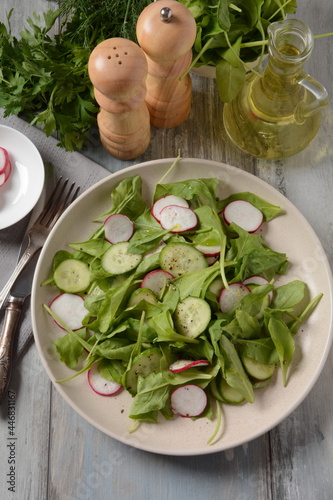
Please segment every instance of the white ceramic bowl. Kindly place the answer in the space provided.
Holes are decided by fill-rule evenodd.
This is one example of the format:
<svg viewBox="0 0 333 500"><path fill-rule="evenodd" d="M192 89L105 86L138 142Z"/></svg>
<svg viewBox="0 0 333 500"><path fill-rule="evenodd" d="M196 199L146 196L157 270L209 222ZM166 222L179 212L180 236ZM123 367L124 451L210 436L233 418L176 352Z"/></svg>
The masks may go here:
<svg viewBox="0 0 333 500"><path fill-rule="evenodd" d="M216 177L221 180L220 195L224 197L239 191L251 191L283 209L285 213L268 223L263 230L267 243L277 251L285 252L289 256L290 268L286 275L278 279L277 285L295 279L303 279L308 285L311 298L323 291L324 296L316 309L296 337L296 353L290 372L290 379L286 389L282 385L280 374L271 386L256 391L256 403L237 406L223 405L224 423L223 432L213 446L206 445L216 423L203 418L195 421L178 417L171 421L162 420L157 424L143 423L132 435L128 432L133 421L127 417L132 399L125 391L115 397L100 397L88 388L86 373L66 383L55 383L56 388L74 410L94 426L113 438L127 444L144 450L171 455L194 455L211 453L231 448L251 440L267 432L289 415L304 399L316 381L326 361L332 338L332 283L330 269L321 245L315 233L301 214L288 200L272 187L254 176L239 169L217 162L194 159L183 159L167 176L164 182L171 182L200 177ZM40 283L49 276L53 254L60 249L66 249L67 242L82 241L90 235L95 226L91 221L97 216L105 212L109 206L111 189L123 178L136 174L142 175L146 200L151 200L154 187L171 165L173 159L164 159L133 166L110 176L93 186L76 200L58 222L44 246L37 266L32 293L32 312L33 328L37 347L45 368L52 381L65 378L73 373L58 358L52 345L58 335L57 328L44 310L42 304L49 303L55 292L51 287L41 287Z"/></svg>

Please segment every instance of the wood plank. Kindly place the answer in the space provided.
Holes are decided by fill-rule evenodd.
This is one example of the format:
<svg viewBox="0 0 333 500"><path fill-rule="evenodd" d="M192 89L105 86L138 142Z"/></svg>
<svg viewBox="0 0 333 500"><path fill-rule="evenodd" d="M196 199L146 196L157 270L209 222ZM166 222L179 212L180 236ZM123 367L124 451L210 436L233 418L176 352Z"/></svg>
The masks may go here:
<svg viewBox="0 0 333 500"><path fill-rule="evenodd" d="M50 392L51 384L45 372L35 346L33 344L20 362L14 369L12 380L9 386L8 396L4 401L0 408L1 415L0 422L1 450L0 457L0 473L1 495L2 500L17 499L27 500L47 498L48 457L49 447Z"/></svg>
<svg viewBox="0 0 333 500"><path fill-rule="evenodd" d="M13 370L12 380L9 386L9 395L0 408L0 434L1 438L0 471L1 496L2 500L13 499L18 499L22 500L47 498L50 403L50 393L51 383L45 372L35 346L33 344ZM41 12L45 9L54 7L54 2L42 0L28 0L23 2L8 0L3 0L0 15L0 21L6 23L6 13L14 7L11 19L12 34L18 37L26 19L34 11ZM11 466L16 468L11 471L15 473L13 478L14 491L10 490L11 484L6 482L10 479ZM13 415L15 425L13 437L8 426ZM8 445L12 442L12 456ZM10 463L11 459L16 462Z"/></svg>
<svg viewBox="0 0 333 500"><path fill-rule="evenodd" d="M333 406L331 386L333 363L331 351L326 365L318 381L304 402L286 419L270 433L272 470L272 494L274 499L315 499L328 500L332 498L333 486L328 464L332 463L333 435L332 422ZM332 223L333 201L332 193L333 183L333 172L332 168L333 146L330 138L333 118L332 103L323 113L322 125L317 136L309 147L297 155L284 161L270 162L258 161L256 174L274 186L287 196L309 221L321 242L332 266L333 262L333 227ZM307 71L331 92L332 86L332 38L322 38L316 40L311 58L306 66ZM299 1L298 17L308 24L315 35L332 31L333 12L330 2L314 2L310 0ZM321 257L318 253L311 262L305 263L310 273L320 262Z"/></svg>
<svg viewBox="0 0 333 500"><path fill-rule="evenodd" d="M52 431L50 455L50 473L49 500L66 500L100 498L127 499L153 499L170 500L174 498L236 498L240 500L256 500L260 499L271 500L269 479L270 473L268 440L264 437L233 450L202 457L174 457L153 454L129 447L106 436L89 425L66 404L58 394L54 391L52 406Z"/></svg>

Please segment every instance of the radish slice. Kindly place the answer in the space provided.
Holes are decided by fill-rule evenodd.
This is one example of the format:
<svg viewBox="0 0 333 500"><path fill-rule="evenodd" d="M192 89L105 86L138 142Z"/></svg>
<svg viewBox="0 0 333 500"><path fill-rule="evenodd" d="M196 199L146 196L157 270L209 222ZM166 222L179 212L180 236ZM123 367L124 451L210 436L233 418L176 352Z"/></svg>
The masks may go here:
<svg viewBox="0 0 333 500"><path fill-rule="evenodd" d="M141 287L150 289L152 291L158 296L165 287L174 277L171 273L161 270L155 270L148 273L142 280Z"/></svg>
<svg viewBox="0 0 333 500"><path fill-rule="evenodd" d="M166 206L173 205L182 206L188 208L189 206L188 202L183 198L175 195L168 195L166 196L161 198L156 201L153 205L151 211L151 213L155 219L159 222L160 222L160 216L161 212Z"/></svg>
<svg viewBox="0 0 333 500"><path fill-rule="evenodd" d="M8 152L5 148L1 147L0 148L0 174L1 174L5 173L6 169L7 169L10 162Z"/></svg>
<svg viewBox="0 0 333 500"><path fill-rule="evenodd" d="M221 293L219 297L219 303L221 312L228 312L233 310L238 304L243 297L250 293L250 289L245 285L241 283L233 283L229 285L229 289L224 288Z"/></svg>
<svg viewBox="0 0 333 500"><path fill-rule="evenodd" d="M10 176L12 171L12 167L10 162L8 162L3 172L1 173L0 174L0 186L2 186L7 181Z"/></svg>
<svg viewBox="0 0 333 500"><path fill-rule="evenodd" d="M257 231L260 227L263 221L263 216L262 212L250 203L244 200L234 200L225 207L223 211L223 217L225 221L228 225L233 222L242 228L250 233Z"/></svg>
<svg viewBox="0 0 333 500"><path fill-rule="evenodd" d="M257 275L252 275L241 282L245 285L251 284L262 285L269 284L269 281L265 278L261 276Z"/></svg>
<svg viewBox="0 0 333 500"><path fill-rule="evenodd" d="M173 373L179 373L191 368L196 367L198 367L210 365L209 361L205 359L201 360L194 360L181 359L177 360L169 366L169 370Z"/></svg>
<svg viewBox="0 0 333 500"><path fill-rule="evenodd" d="M206 257L219 256L221 251L221 247L220 245L208 246L200 245L196 245L197 250L198 250L204 254L205 256Z"/></svg>
<svg viewBox="0 0 333 500"><path fill-rule="evenodd" d="M242 284L247 285L255 284L256 285L262 285L269 284L269 281L265 278L261 276L257 275L252 275L254 276L249 277L242 281ZM273 298L273 291L272 291L270 293L269 291L270 302Z"/></svg>
<svg viewBox="0 0 333 500"><path fill-rule="evenodd" d="M82 323L83 319L88 312L84 305L84 299L80 295L68 293L63 293L56 296L52 301L50 305L50 309L66 324L66 326L72 330L77 330L82 328ZM57 322L56 322L60 328L65 329Z"/></svg>
<svg viewBox="0 0 333 500"><path fill-rule="evenodd" d="M215 262L219 260L219 255L214 255L216 256L212 256L206 257L206 259L208 266L212 266Z"/></svg>
<svg viewBox="0 0 333 500"><path fill-rule="evenodd" d="M104 225L105 237L109 242L113 244L121 242L128 241L132 237L134 229L134 224L126 215L120 214L112 214L104 220Z"/></svg>
<svg viewBox="0 0 333 500"><path fill-rule="evenodd" d="M198 221L195 212L188 208L180 206L174 205L169 205L164 207L160 214L160 223L163 229L168 230L174 233L178 233L182 232L187 231L196 227Z"/></svg>
<svg viewBox="0 0 333 500"><path fill-rule="evenodd" d="M198 386L193 384L190 384L179 387L172 392L171 397L171 406L173 413L177 414L182 417L196 417L203 413L207 405L207 396L204 390Z"/></svg>
<svg viewBox="0 0 333 500"><path fill-rule="evenodd" d="M92 367L87 373L88 377L88 382L93 391L100 395L105 396L111 396L116 394L122 389L122 385L114 381L106 379L99 374L98 369L98 363L95 363Z"/></svg>

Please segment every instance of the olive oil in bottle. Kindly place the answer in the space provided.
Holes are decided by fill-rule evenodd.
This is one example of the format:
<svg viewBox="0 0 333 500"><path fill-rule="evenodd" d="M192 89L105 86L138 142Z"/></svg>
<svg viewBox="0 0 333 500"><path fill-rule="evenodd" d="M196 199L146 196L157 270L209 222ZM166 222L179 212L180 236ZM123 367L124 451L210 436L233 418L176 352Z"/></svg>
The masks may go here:
<svg viewBox="0 0 333 500"><path fill-rule="evenodd" d="M238 95L232 102L224 105L223 119L225 128L232 141L245 152L259 158L276 159L291 156L303 150L317 134L321 120L321 109L328 103L327 90L303 71L304 62L310 57L313 45L313 38L310 30L305 24L295 19L290 19L279 22L273 23L268 27L269 41L269 52L268 63L262 74L253 73L248 77Z"/></svg>

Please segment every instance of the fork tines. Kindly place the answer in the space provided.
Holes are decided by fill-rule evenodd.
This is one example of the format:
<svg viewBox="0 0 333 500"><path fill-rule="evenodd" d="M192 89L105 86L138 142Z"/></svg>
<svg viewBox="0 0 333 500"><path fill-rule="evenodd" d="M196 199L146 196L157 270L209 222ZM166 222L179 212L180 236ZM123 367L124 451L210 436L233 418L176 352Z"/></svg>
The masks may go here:
<svg viewBox="0 0 333 500"><path fill-rule="evenodd" d="M48 200L47 201L43 210L36 222L46 227L53 226L60 216L69 205L74 201L78 194L80 187L78 187L74 190L75 186L75 182L72 183L66 193L66 190L69 180L67 177L62 183L62 176L60 176L57 181L56 185Z"/></svg>

